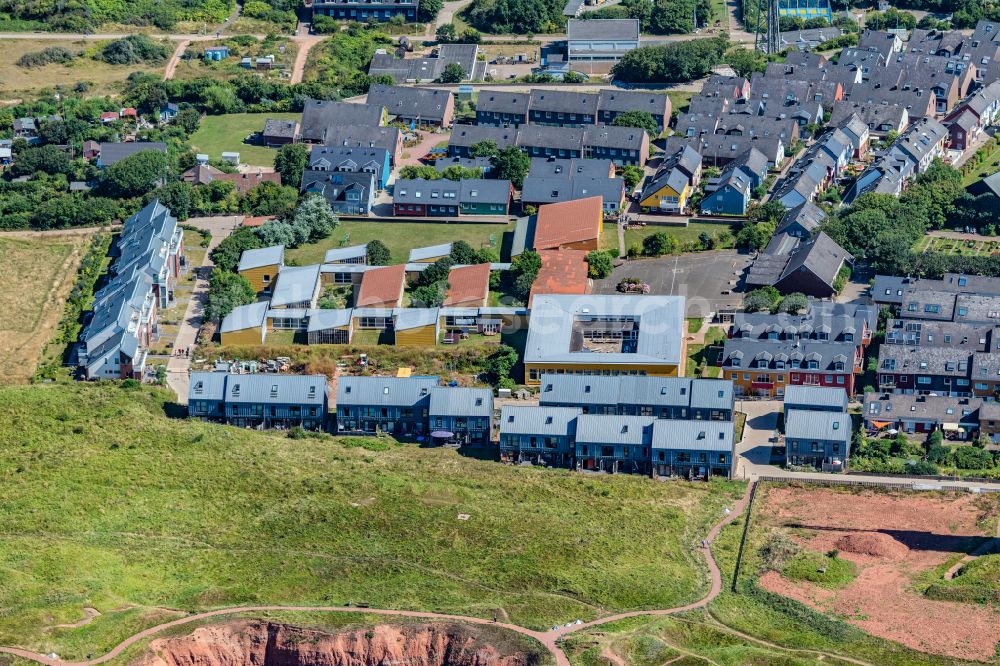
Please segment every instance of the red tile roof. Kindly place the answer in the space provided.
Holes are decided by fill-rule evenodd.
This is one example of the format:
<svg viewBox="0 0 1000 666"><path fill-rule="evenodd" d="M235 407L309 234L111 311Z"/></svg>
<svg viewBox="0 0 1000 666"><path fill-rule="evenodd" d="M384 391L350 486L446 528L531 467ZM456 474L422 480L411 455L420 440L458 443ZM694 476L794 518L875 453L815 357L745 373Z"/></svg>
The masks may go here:
<svg viewBox="0 0 1000 666"><path fill-rule="evenodd" d="M587 274L588 268L585 258L588 252L581 250L561 249L563 250L543 250L539 252L542 265L532 287L529 297L529 307L535 294L559 294L580 295L589 293L590 285Z"/></svg>
<svg viewBox="0 0 1000 666"><path fill-rule="evenodd" d="M449 288L443 305L450 306L468 303L472 301L485 305L489 290L490 264L480 264L454 268L449 273L448 280Z"/></svg>
<svg viewBox="0 0 1000 666"><path fill-rule="evenodd" d="M241 194L245 193L264 182L272 182L281 186L280 174L273 172L262 172L258 171L253 173L240 173L232 174L222 173L218 175L213 175L213 180L226 180L234 183L238 192Z"/></svg>
<svg viewBox="0 0 1000 666"><path fill-rule="evenodd" d="M534 250L551 249L570 244L594 240L599 237L602 220L602 197L596 196L571 201L542 205L539 209L536 224L534 240Z"/></svg>
<svg viewBox="0 0 1000 666"><path fill-rule="evenodd" d="M364 272L355 302L355 307L370 307L381 306L388 303L397 306L403 287L405 279L405 264L376 268Z"/></svg>

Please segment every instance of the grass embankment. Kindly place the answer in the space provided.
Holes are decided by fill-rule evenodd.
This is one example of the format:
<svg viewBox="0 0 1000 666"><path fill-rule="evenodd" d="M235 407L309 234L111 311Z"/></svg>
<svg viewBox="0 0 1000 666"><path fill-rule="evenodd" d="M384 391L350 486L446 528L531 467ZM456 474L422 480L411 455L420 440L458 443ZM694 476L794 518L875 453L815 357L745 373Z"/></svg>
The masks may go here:
<svg viewBox="0 0 1000 666"><path fill-rule="evenodd" d="M292 439L279 435L166 418L175 409L164 390L73 384L0 389L5 416L0 423L0 477L4 490L4 510L0 514L0 644L15 644L73 659L100 653L136 630L174 616L163 608L188 611L243 604L339 604L364 601L375 607L448 611L491 618L496 611L525 626L540 627L621 609L670 607L700 597L707 589L706 569L692 548L742 486L718 481L709 484L657 483L641 477L581 475L567 471L521 468L463 457L453 450L421 448L372 439ZM78 621L87 605L102 612L89 626L55 630L54 624Z"/></svg>
<svg viewBox="0 0 1000 666"><path fill-rule="evenodd" d="M939 578L931 583L925 590L925 595L932 599L969 603L988 604L997 604L1000 599L1000 555L993 554L980 557L964 565L950 581Z"/></svg>
<svg viewBox="0 0 1000 666"><path fill-rule="evenodd" d="M250 134L263 130L266 119L301 120L301 113L265 113L261 114L241 113L203 117L198 130L190 138L192 149L197 152L208 154L211 159L221 159L221 152L239 152L242 163L254 166L273 167L276 149L244 143L244 139Z"/></svg>
<svg viewBox="0 0 1000 666"><path fill-rule="evenodd" d="M366 244L372 240L378 239L388 245L394 263L405 263L411 249L464 240L476 249L490 247L491 235L495 239L495 251L500 251L504 233L513 229L513 224L418 223L402 222L375 222L343 221L328 237L316 243L311 243L286 251L286 261L293 260L299 265L322 263L327 250L340 247L345 235L349 234L348 245Z"/></svg>
<svg viewBox="0 0 1000 666"><path fill-rule="evenodd" d="M70 293L80 264L89 247L90 237L86 234L26 234L16 237L12 235L0 237L0 313L0 364L5 370L0 376L0 384L24 382L31 378L43 355L46 344L56 335L66 296ZM52 352L58 356L62 349Z"/></svg>
<svg viewBox="0 0 1000 666"><path fill-rule="evenodd" d="M129 65L112 65L93 57L108 41L48 39L40 35L38 39L12 39L4 41L4 56L0 61L0 93L7 99L22 96L32 97L40 90L57 86L72 88L76 83L83 82L90 84L89 95L107 94L120 90L121 85L131 72L153 72L162 74L165 63L141 63ZM21 56L42 51L50 47L63 47L75 55L69 62L48 64L38 67L20 67L17 62Z"/></svg>

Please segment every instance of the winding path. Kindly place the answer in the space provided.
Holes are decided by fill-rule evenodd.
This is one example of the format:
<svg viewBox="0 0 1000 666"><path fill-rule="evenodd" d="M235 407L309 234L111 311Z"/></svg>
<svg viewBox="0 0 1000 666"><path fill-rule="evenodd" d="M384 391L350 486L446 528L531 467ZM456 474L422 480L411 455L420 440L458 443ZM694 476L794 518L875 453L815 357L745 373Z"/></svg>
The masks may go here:
<svg viewBox="0 0 1000 666"><path fill-rule="evenodd" d="M240 613L285 612L341 612L435 620L447 620L479 625L498 626L537 640L554 656L557 666L570 666L570 662L557 642L566 635L619 620L639 616L660 616L681 613L707 606L722 590L721 572L709 548L723 527L742 514L745 509L752 487L751 483L744 495L735 505L730 513L712 527L697 549L703 556L709 569L711 585L708 593L699 600L686 605L665 609L632 611L608 616L585 623L562 626L549 631L537 631L509 623L495 622L483 618L428 612L336 606L315 606L271 605L231 607L193 614L154 626L128 637L104 655L83 661L66 661L21 648L0 646L0 652L27 659L46 666L94 666L110 661L138 642L150 638L167 629L207 619Z"/></svg>

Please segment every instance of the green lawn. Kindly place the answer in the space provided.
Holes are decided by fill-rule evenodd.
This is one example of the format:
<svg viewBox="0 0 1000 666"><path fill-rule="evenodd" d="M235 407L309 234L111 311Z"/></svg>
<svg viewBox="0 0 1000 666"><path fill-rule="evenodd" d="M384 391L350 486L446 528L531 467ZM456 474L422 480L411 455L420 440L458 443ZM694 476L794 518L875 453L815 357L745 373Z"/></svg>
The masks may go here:
<svg viewBox="0 0 1000 666"><path fill-rule="evenodd" d="M416 223L402 222L377 222L343 221L328 238L316 243L304 245L286 252L286 260L292 260L302 265L322 262L328 249L340 246L346 232L350 234L349 245L365 244L374 239L382 240L390 249L393 261L399 263L405 262L411 249L463 240L467 241L473 248L489 247L491 235L495 236L498 253L505 232L513 229L513 224Z"/></svg>
<svg viewBox="0 0 1000 666"><path fill-rule="evenodd" d="M454 450L397 445L390 440L325 437L300 439L167 417L178 412L163 390L123 388L115 384L53 384L0 389L5 418L0 423L0 477L3 483L3 509L0 516L0 644L19 645L73 660L104 652L131 632L170 617L162 608L190 611L243 604L337 604L366 601L374 607L447 611L489 618L497 611L519 624L539 628L616 610L667 607L700 598L708 588L708 572L693 546L743 487L735 483L658 483L642 477L584 475L565 470L530 469L464 457ZM102 612L90 625L76 629L54 629L51 625L79 620L86 605Z"/></svg>
<svg viewBox="0 0 1000 666"><path fill-rule="evenodd" d="M725 223L693 222L686 227L680 226L648 225L642 228L625 230L625 246L626 250L634 245L642 246L643 239L648 236L659 232L663 232L678 239L681 244L698 241L700 234L706 232L712 236L725 232L730 233L727 241L717 245L717 249L733 248L733 239L738 230L738 226Z"/></svg>
<svg viewBox="0 0 1000 666"><path fill-rule="evenodd" d="M207 153L211 159L221 159L221 153L230 151L239 152L243 163L251 165L272 167L276 149L242 143L245 137L254 132L263 130L265 120L269 118L292 120L301 120L301 113L280 113L250 114L245 113L208 116L202 118L199 128L189 139L194 152Z"/></svg>

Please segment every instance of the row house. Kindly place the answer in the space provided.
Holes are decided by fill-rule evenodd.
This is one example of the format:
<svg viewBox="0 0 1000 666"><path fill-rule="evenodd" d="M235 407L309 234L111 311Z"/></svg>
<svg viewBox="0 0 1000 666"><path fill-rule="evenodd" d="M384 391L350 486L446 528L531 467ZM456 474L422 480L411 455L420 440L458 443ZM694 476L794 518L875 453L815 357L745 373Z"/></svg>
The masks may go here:
<svg viewBox="0 0 1000 666"><path fill-rule="evenodd" d="M644 376L586 376L546 373L541 378L539 401L542 406L580 408L584 414L607 414L649 416L665 419L727 421L733 420L734 399L732 382L720 380Z"/></svg>
<svg viewBox="0 0 1000 666"><path fill-rule="evenodd" d="M398 217L448 217L471 216L507 216L513 191L510 180L466 179L455 181L444 179L430 180L422 179L398 179L393 186L393 214Z"/></svg>
<svg viewBox="0 0 1000 666"><path fill-rule="evenodd" d="M704 188L706 193L702 201L701 210L704 214L729 215L741 216L746 213L753 191L762 186L766 180L768 169L768 161L766 156L755 148L751 147L735 159L726 164L718 178L707 180Z"/></svg>
<svg viewBox="0 0 1000 666"><path fill-rule="evenodd" d="M643 129L612 126L584 127L562 127L539 125L524 125L518 128L475 127L464 127L454 132L450 140L448 152L450 157L472 157L472 147L483 141L492 141L500 148L516 145L534 158L547 158L574 159L581 158L607 160L619 167L629 165L644 166L649 156L649 137Z"/></svg>
<svg viewBox="0 0 1000 666"><path fill-rule="evenodd" d="M501 410L500 429L501 460L508 462L527 462L609 473L631 473L662 477L674 477L706 479L716 476L731 478L734 470L735 442L733 423L729 421L669 421L647 416L633 416L609 414L583 414L579 408L542 406L538 407L506 406Z"/></svg>
<svg viewBox="0 0 1000 666"><path fill-rule="evenodd" d="M626 195L624 179L615 177L615 165L609 160L550 158L532 158L529 172L523 183L521 198L522 206L527 205L538 207L545 204L581 199L594 196L601 196L604 216L608 218L616 218L623 210Z"/></svg>
<svg viewBox="0 0 1000 666"><path fill-rule="evenodd" d="M925 30L921 29L914 30L907 45L907 54L918 57L929 56L946 60L956 68L975 68L975 81L980 82L997 80L1000 76L1000 34L1000 22L980 20L971 36L958 31Z"/></svg>
<svg viewBox="0 0 1000 666"><path fill-rule="evenodd" d="M861 195L870 192L889 194L898 196L909 181L927 169L935 158L943 157L948 136L948 130L939 122L931 118L926 118L912 124L900 135L887 152L864 171L846 191L842 199L845 204L849 205Z"/></svg>
<svg viewBox="0 0 1000 666"><path fill-rule="evenodd" d="M384 148L375 147L371 148L360 148L336 146L316 146L311 149L307 169L315 171L321 171L347 173L358 173L365 172L373 174L379 189L383 189L387 186L391 165L389 151Z"/></svg>
<svg viewBox="0 0 1000 666"><path fill-rule="evenodd" d="M396 17L402 17L404 21L411 22L417 21L419 6L419 0L394 0L390 2L385 0L305 0L304 6L307 10L311 10L313 16L327 16L340 20L364 23L375 22L386 22Z"/></svg>
<svg viewBox="0 0 1000 666"><path fill-rule="evenodd" d="M863 401L863 415L865 428L871 433L893 429L909 434L929 434L939 429L947 439L966 440L974 439L983 425L986 431L997 426L997 403L987 403L981 398L881 392L870 392L865 394Z"/></svg>
<svg viewBox="0 0 1000 666"><path fill-rule="evenodd" d="M783 204L788 210L805 203L815 201L816 198L839 180L853 153L853 144L848 135L840 129L836 128L821 136L791 168L787 175L777 187L773 198Z"/></svg>
<svg viewBox="0 0 1000 666"><path fill-rule="evenodd" d="M484 90L480 92L477 104L476 125L503 127L515 127L527 124L533 124L566 127L590 127L602 125L612 125L620 114L632 111L641 111L650 113L662 131L669 125L672 110L669 96L663 94L613 89L602 90L598 93L589 93L544 89L534 89L527 93L496 90Z"/></svg>
<svg viewBox="0 0 1000 666"><path fill-rule="evenodd" d="M299 427L308 430L323 430L328 412L327 378L323 375L257 374L242 375L223 372L193 372L190 377L188 397L188 415L193 418L224 423L243 428L266 429L288 429Z"/></svg>
<svg viewBox="0 0 1000 666"><path fill-rule="evenodd" d="M958 106L943 120L943 124L948 128L950 148L964 152L969 147L978 142L988 126L996 122L1000 114L1000 79L991 83L972 95Z"/></svg>
<svg viewBox="0 0 1000 666"><path fill-rule="evenodd" d="M309 99L304 102L302 116L297 138L305 143L326 144L331 139L330 132L331 128L347 126L361 126L376 127L385 125L388 117L385 107L374 104L358 104L328 100Z"/></svg>
<svg viewBox="0 0 1000 666"><path fill-rule="evenodd" d="M780 138L785 145L795 145L799 140L800 126L793 118L778 119L745 113L731 113L720 114L706 113L698 114L689 112L678 118L674 133L688 137L699 137L710 134L730 136L746 136L766 138L774 136Z"/></svg>
<svg viewBox="0 0 1000 666"><path fill-rule="evenodd" d="M769 169L780 169L785 159L786 144L778 137L758 137L743 135L712 135L697 137L670 136L664 142L667 154L675 153L686 146L690 147L701 155L703 167L723 167L753 148L766 156Z"/></svg>
<svg viewBox="0 0 1000 666"><path fill-rule="evenodd" d="M370 434L383 433L402 436L429 436L438 443L487 444L492 440L493 406L492 392L488 389L439 386L438 377L412 377L406 378L350 376L339 378L335 408L337 422L336 431L341 434Z"/></svg>
<svg viewBox="0 0 1000 666"><path fill-rule="evenodd" d="M366 104L377 109L384 108L389 120L417 126L451 127L454 119L454 98L450 91L446 90L379 84L372 84L366 97Z"/></svg>
<svg viewBox="0 0 1000 666"><path fill-rule="evenodd" d="M895 105L887 105L849 101L845 101L835 105L830 118L830 124L836 127L842 127L852 116L856 116L861 122L867 126L871 136L884 139L891 131L898 135L904 131L909 123L909 115L906 107Z"/></svg>
<svg viewBox="0 0 1000 666"><path fill-rule="evenodd" d="M833 388L806 386L789 386L784 398L785 466L807 466L824 471L841 472L848 457L852 433L852 422L848 412L848 395L843 391Z"/></svg>
<svg viewBox="0 0 1000 666"><path fill-rule="evenodd" d="M113 257L107 284L95 293L92 311L84 325L77 350L77 362L81 376L87 379L104 379L143 378L149 346L159 338L158 311L174 304L176 283L184 264L183 230L167 208L155 200L127 219L113 249Z"/></svg>

